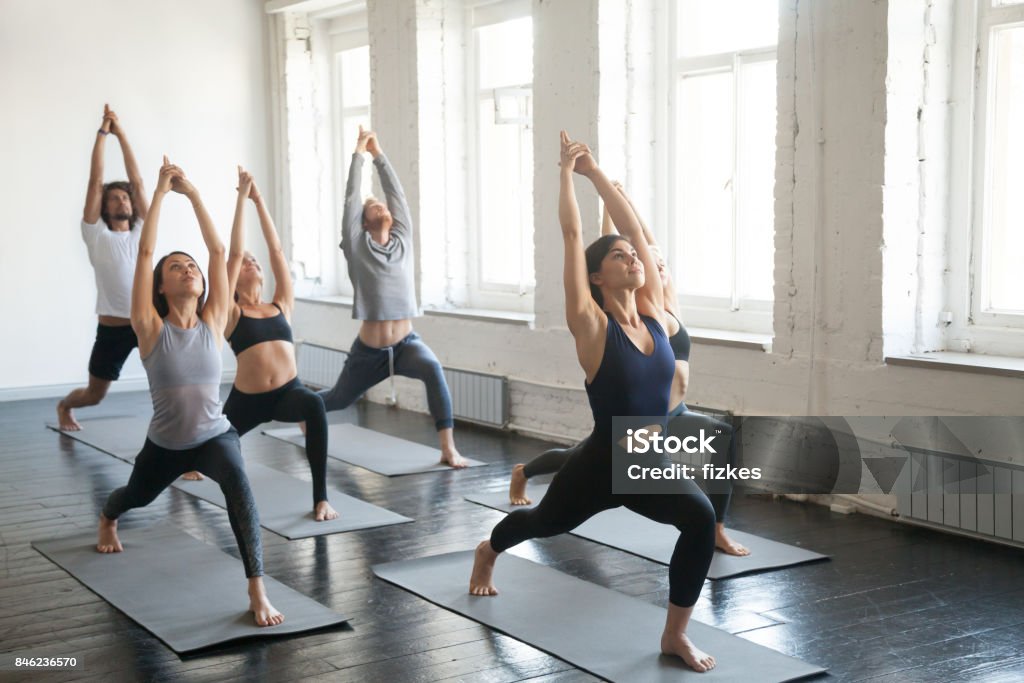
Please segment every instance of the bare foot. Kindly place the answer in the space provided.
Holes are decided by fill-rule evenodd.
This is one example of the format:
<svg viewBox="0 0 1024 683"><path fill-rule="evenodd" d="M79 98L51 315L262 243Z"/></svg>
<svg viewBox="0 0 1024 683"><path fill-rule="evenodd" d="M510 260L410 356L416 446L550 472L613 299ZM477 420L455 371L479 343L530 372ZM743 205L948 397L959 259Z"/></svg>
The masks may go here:
<svg viewBox="0 0 1024 683"><path fill-rule="evenodd" d="M80 431L82 428L79 422L75 419L71 408L66 406L63 400L58 403L57 409L58 421L60 429L64 431Z"/></svg>
<svg viewBox="0 0 1024 683"><path fill-rule="evenodd" d="M323 500L316 504L314 512L316 521L324 521L336 519L340 516L327 501Z"/></svg>
<svg viewBox="0 0 1024 683"><path fill-rule="evenodd" d="M449 466L455 469L462 469L468 467L468 463L453 446L451 447L442 449L442 454L440 462Z"/></svg>
<svg viewBox="0 0 1024 683"><path fill-rule="evenodd" d="M117 533L117 520L108 520L101 512L99 524L98 533L97 551L101 553L108 553L123 552L123 547L119 540Z"/></svg>
<svg viewBox="0 0 1024 683"><path fill-rule="evenodd" d="M716 663L714 657L697 648L684 633L671 633L667 630L662 634L661 645L662 654L680 656L686 664L699 673L703 673L715 667Z"/></svg>
<svg viewBox="0 0 1024 683"><path fill-rule="evenodd" d="M526 495L527 479L524 472L524 464L516 464L513 468L510 482L509 497L512 505L529 505L533 501Z"/></svg>
<svg viewBox="0 0 1024 683"><path fill-rule="evenodd" d="M478 545L475 552L474 564L471 575L469 591L471 595L484 596L494 596L498 594L492 578L494 566L498 555L491 547L489 541L485 540Z"/></svg>
<svg viewBox="0 0 1024 683"><path fill-rule="evenodd" d="M737 556L745 556L750 555L750 550L744 546L732 540L727 534L723 524L716 524L716 533L715 548L727 554Z"/></svg>
<svg viewBox="0 0 1024 683"><path fill-rule="evenodd" d="M300 430L303 435L305 436L307 432L306 429L306 422L301 420L298 424Z"/></svg>
<svg viewBox="0 0 1024 683"><path fill-rule="evenodd" d="M191 481L199 481L204 480L204 476L198 471L191 471L184 473L181 477L181 479Z"/></svg>
<svg viewBox="0 0 1024 683"><path fill-rule="evenodd" d="M249 609L254 615L255 623L259 626L272 626L280 624L284 621L284 616L272 606L266 594L264 586L261 577L249 578L249 586L248 590L250 598L250 605Z"/></svg>

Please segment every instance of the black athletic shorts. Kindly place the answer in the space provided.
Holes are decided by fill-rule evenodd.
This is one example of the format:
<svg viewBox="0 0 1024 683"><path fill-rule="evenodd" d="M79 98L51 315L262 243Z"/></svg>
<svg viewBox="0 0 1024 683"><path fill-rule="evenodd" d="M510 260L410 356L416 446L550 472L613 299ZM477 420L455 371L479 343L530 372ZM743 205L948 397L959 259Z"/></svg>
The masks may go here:
<svg viewBox="0 0 1024 683"><path fill-rule="evenodd" d="M100 379L114 381L118 379L124 363L131 351L139 345L135 332L130 325L122 326L109 326L98 323L96 337L90 358L88 369L91 375Z"/></svg>

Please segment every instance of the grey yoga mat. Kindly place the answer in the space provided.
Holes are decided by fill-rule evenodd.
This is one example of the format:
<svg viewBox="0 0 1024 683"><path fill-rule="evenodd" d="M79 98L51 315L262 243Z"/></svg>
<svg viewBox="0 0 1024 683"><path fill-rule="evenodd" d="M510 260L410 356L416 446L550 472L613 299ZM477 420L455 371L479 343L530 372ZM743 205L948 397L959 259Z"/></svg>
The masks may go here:
<svg viewBox="0 0 1024 683"><path fill-rule="evenodd" d="M333 488L328 489L329 500L340 516L335 520L316 522L312 514L311 485L288 474L254 463L246 463L246 471L261 518L261 526L288 539L296 539L410 522L414 520L347 495ZM77 432L60 432L129 463L134 461L145 440L149 422L149 417L119 417L83 421L84 430ZM176 488L224 508L225 502L219 486L207 477L201 481L176 480L172 485Z"/></svg>
<svg viewBox="0 0 1024 683"><path fill-rule="evenodd" d="M347 495L333 488L328 488L329 501L339 514L338 519L318 522L314 519L311 484L274 469L255 463L246 463L245 469L259 513L261 526L289 539L296 539L410 522L414 520ZM176 480L173 487L224 508L225 500L218 484L208 477L200 481Z"/></svg>
<svg viewBox="0 0 1024 683"><path fill-rule="evenodd" d="M451 470L448 466L440 463L441 451L437 449L351 424L333 424L329 426L328 455L332 457L386 476L394 476L419 473ZM305 438L297 427L264 430L264 434L301 447L305 447ZM470 467L481 466L488 464L466 457Z"/></svg>
<svg viewBox="0 0 1024 683"><path fill-rule="evenodd" d="M686 631L696 645L716 657L717 667L701 675L686 667L680 658L659 655L660 636L665 622L665 609L587 582L507 553L498 559L494 579L500 595L492 597L469 596L466 589L473 561L473 550L373 566L376 576L433 602L562 659L603 679L635 683L688 680L697 681L756 681L766 683L789 681L820 673L825 670L693 620Z"/></svg>
<svg viewBox="0 0 1024 683"><path fill-rule="evenodd" d="M248 609L245 577L241 562L167 524L160 524L152 528L123 531L120 535L125 552L102 555L95 550L96 532L62 539L33 542L33 547L113 606L123 612L179 654L242 639L279 636L345 623L347 618L265 575L264 580L270 601L286 618L281 625L257 628Z"/></svg>
<svg viewBox="0 0 1024 683"><path fill-rule="evenodd" d="M632 553L663 564L669 563L679 533L674 527L649 520L623 507L600 512L573 530L572 534ZM715 581L749 573L777 569L829 558L827 556L802 548L766 539L752 534L730 529L729 534L735 541L747 547L751 552L749 556L737 557L716 550L707 577ZM507 492L473 494L465 496L468 501L505 512L531 506L511 506ZM546 485L529 487L528 494L536 504L548 489Z"/></svg>
<svg viewBox="0 0 1024 683"><path fill-rule="evenodd" d="M93 418L79 421L84 428L80 431L63 431L56 425L47 423L47 427L64 435L128 462L133 462L136 456L143 446L148 431L150 416L128 416Z"/></svg>

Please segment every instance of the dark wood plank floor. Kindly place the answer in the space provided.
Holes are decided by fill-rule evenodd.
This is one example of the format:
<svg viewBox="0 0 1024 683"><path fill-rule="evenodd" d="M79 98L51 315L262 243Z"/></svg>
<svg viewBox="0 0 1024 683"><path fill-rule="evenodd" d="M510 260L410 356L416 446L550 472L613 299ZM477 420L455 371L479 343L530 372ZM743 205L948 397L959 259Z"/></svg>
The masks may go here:
<svg viewBox="0 0 1024 683"><path fill-rule="evenodd" d="M83 658L82 670L26 676L30 680L341 681L537 681L565 683L595 679L566 663L372 578L373 563L472 548L503 515L461 500L466 491L504 490L512 464L529 459L547 443L460 424L456 434L461 451L493 463L466 471L387 478L329 459L329 485L416 519L416 523L290 542L264 531L265 570L280 581L351 617L350 627L227 647L182 659L31 548L29 542L91 530L108 492L127 481L125 463L43 428L52 419L55 400L0 403L0 652L38 652ZM829 668L833 681L1024 681L1024 552L859 515L843 516L818 506L737 495L731 526L830 554L832 561L707 584L694 616L750 640ZM667 602L667 574L664 566L569 535L520 545L520 553L575 576L658 605ZM146 508L124 516L122 528L142 527L167 518L192 535L238 556L224 511L173 489ZM371 404L331 416L435 446L430 418ZM242 441L245 457L309 480L308 468L301 450L253 432ZM146 394L114 394L91 415L135 413L150 400ZM7 671L0 679L18 680L19 674Z"/></svg>

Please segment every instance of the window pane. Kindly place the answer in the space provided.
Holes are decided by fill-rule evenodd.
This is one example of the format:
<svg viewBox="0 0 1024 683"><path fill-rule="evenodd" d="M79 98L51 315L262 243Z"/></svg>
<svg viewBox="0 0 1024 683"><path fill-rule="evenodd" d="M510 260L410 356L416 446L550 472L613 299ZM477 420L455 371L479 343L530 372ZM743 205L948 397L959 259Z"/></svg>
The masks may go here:
<svg viewBox="0 0 1024 683"><path fill-rule="evenodd" d="M341 76L343 99L343 107L370 106L370 80L369 47L363 46L341 52Z"/></svg>
<svg viewBox="0 0 1024 683"><path fill-rule="evenodd" d="M739 296L744 299L773 300L774 242L774 185L776 117L776 62L772 60L741 65L739 78L738 137L739 155L737 166L739 265Z"/></svg>
<svg viewBox="0 0 1024 683"><path fill-rule="evenodd" d="M686 294L706 296L730 297L732 290L733 215L732 172L734 161L733 106L733 76L731 72L683 77L678 86L676 165L680 181L676 211L681 223L675 227L679 235L672 265L679 291Z"/></svg>
<svg viewBox="0 0 1024 683"><path fill-rule="evenodd" d="M515 124L494 124L494 99L486 98L480 101L478 109L479 151L479 223L477 230L479 236L481 280L491 283L510 285L533 285L532 228L532 213L526 210L532 206L532 187L528 179L532 173L532 147L529 143L530 138L524 126Z"/></svg>
<svg viewBox="0 0 1024 683"><path fill-rule="evenodd" d="M688 57L774 46L778 39L778 3L773 0L677 0L677 57Z"/></svg>
<svg viewBox="0 0 1024 683"><path fill-rule="evenodd" d="M992 126L988 150L989 160L985 236L986 252L983 289L987 294L986 308L1024 312L1024 270L1021 266L1024 249L1024 177L1024 118L1024 27L996 30L992 35L993 77L989 100Z"/></svg>
<svg viewBox="0 0 1024 683"><path fill-rule="evenodd" d="M533 51L533 33L531 16L482 27L475 29L478 48L478 85L480 89L517 85L528 85L532 83Z"/></svg>

